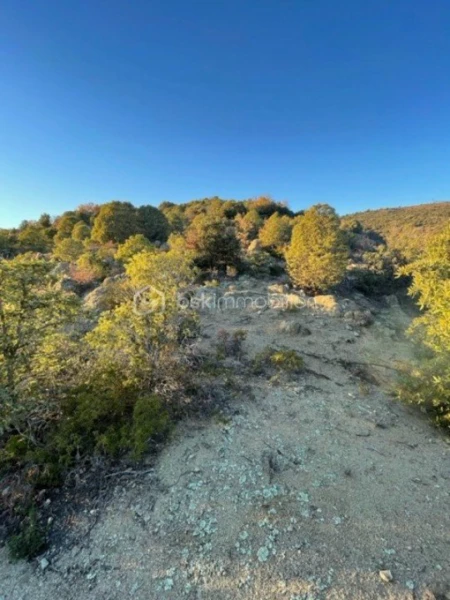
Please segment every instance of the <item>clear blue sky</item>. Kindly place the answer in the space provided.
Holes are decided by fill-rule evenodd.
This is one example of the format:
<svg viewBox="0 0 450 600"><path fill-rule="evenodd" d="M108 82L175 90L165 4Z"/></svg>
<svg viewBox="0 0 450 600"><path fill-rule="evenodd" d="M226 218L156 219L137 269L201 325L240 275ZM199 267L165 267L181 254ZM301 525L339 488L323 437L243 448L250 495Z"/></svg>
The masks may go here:
<svg viewBox="0 0 450 600"><path fill-rule="evenodd" d="M123 199L138 204L159 204L163 199L178 202L213 195L239 199L266 193L296 209L326 201L342 212L450 198L450 0L127 0L2 0L0 14L0 227L16 225L24 218L37 218L41 212L56 214L82 203Z"/></svg>

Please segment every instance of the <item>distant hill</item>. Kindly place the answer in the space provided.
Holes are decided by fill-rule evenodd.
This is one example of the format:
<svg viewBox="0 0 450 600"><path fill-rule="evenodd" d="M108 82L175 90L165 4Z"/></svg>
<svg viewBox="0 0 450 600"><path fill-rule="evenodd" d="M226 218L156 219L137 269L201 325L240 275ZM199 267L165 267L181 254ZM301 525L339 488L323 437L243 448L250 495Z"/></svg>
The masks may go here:
<svg viewBox="0 0 450 600"><path fill-rule="evenodd" d="M354 213L343 218L344 224L356 219L363 225L364 229L369 229L377 232L383 237L390 248L402 251L408 258L420 253L429 238L440 232L450 220L450 201L404 207L380 209Z"/></svg>

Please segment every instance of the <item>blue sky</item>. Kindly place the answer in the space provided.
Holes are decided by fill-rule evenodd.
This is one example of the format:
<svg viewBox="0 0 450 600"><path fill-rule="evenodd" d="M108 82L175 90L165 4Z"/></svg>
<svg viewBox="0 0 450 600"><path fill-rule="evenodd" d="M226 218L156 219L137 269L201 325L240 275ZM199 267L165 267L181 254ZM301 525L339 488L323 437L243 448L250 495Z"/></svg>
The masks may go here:
<svg viewBox="0 0 450 600"><path fill-rule="evenodd" d="M394 206L450 198L450 0L149 0L32 0L2 0L0 15L0 227L17 225L23 218L37 218L43 211L54 215L82 203L124 199L139 205L167 200L178 202L214 195L240 199L267 193L297 209L319 202L329 202L341 213L382 206Z"/></svg>

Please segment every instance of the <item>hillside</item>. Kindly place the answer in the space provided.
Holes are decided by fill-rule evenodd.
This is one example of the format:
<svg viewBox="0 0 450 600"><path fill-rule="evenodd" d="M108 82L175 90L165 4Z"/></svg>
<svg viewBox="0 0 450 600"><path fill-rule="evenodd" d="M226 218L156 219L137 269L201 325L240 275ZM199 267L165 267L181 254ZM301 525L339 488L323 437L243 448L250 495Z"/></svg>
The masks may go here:
<svg viewBox="0 0 450 600"><path fill-rule="evenodd" d="M450 201L395 208L386 208L355 213L345 216L343 222L348 222L356 219L367 229L375 231L384 237L390 248L400 250L408 257L415 255L423 248L429 238L441 231L450 220Z"/></svg>
<svg viewBox="0 0 450 600"><path fill-rule="evenodd" d="M59 542L33 562L10 564L0 551L0 597L42 600L71 600L82 598L117 600L203 599L228 600L402 600L447 598L449 510L448 445L417 413L389 398L383 390L397 361L409 358L410 347L403 334L411 319L393 297L374 304L356 294L352 300L327 296L300 310L259 309L202 311L201 351L215 358L219 332L246 329L247 336L240 354L215 361L211 373L222 373L233 393L211 419L193 418L182 423L159 458L148 457L143 467L119 468L116 473L101 476L102 490L113 486L112 496L96 498L81 511L67 510L62 520L53 501L45 504L46 518L57 520ZM267 373L248 369L268 346L301 354L306 362L301 372ZM197 289L197 293L230 298L265 296L270 291L283 294L283 286L244 278L235 283ZM392 582L384 582L380 570L392 572ZM371 311L373 323L364 318Z"/></svg>

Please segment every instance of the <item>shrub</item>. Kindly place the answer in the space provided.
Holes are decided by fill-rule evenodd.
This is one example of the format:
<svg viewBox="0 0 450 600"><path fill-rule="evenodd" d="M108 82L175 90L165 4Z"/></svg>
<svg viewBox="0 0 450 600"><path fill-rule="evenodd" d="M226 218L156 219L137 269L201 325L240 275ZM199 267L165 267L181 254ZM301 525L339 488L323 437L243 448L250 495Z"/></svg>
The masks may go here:
<svg viewBox="0 0 450 600"><path fill-rule="evenodd" d="M255 356L252 362L252 371L258 375L264 374L267 370L274 369L279 372L292 373L297 373L302 371L304 364L303 358L294 349L276 349L269 346Z"/></svg>
<svg viewBox="0 0 450 600"><path fill-rule="evenodd" d="M434 415L436 422L450 430L450 224L427 247L420 259L403 268L401 272L412 277L412 284L409 294L417 298L424 313L413 322L410 333L416 335L432 353L432 357L423 361L420 365L412 367L408 377L399 385L398 394L401 399L418 405Z"/></svg>
<svg viewBox="0 0 450 600"><path fill-rule="evenodd" d="M195 261L200 268L211 269L217 269L225 273L227 266L234 266L239 268L241 261L241 253L240 244L234 226L224 219L202 215L198 215L191 224L186 233L187 249L194 251Z"/></svg>
<svg viewBox="0 0 450 600"><path fill-rule="evenodd" d="M135 255L141 252L146 251L152 251L156 249L151 242L142 234L135 234L137 235L130 236L124 243L119 245L115 254L115 259L124 263L128 263L131 258Z"/></svg>
<svg viewBox="0 0 450 600"><path fill-rule="evenodd" d="M264 247L279 251L289 243L293 224L291 219L285 215L280 216L278 213L274 213L270 218L266 220L259 232L259 239Z"/></svg>
<svg viewBox="0 0 450 600"><path fill-rule="evenodd" d="M122 243L132 235L139 232L136 209L131 203L127 202L114 201L101 206L100 210L95 218L91 236L93 240L102 243L110 242L118 243Z"/></svg>
<svg viewBox="0 0 450 600"><path fill-rule="evenodd" d="M138 208L136 213L137 223L137 232L141 234L151 241L158 241L162 242L166 241L169 233L169 224L164 214L156 208L150 205L145 205Z"/></svg>
<svg viewBox="0 0 450 600"><path fill-rule="evenodd" d="M83 245L81 242L71 238L65 238L56 243L53 251L53 255L56 259L67 262L75 262L80 256L83 252Z"/></svg>
<svg viewBox="0 0 450 600"><path fill-rule="evenodd" d="M216 350L218 359L223 359L229 357L234 357L238 359L242 358L243 348L243 343L247 336L247 331L239 329L230 334L227 330L222 329L218 331Z"/></svg>
<svg viewBox="0 0 450 600"><path fill-rule="evenodd" d="M45 549L46 545L46 536L45 531L38 522L36 510L32 508L29 513L28 517L22 521L19 533L10 537L8 541L9 557L13 560L25 559L29 560L33 558Z"/></svg>
<svg viewBox="0 0 450 600"><path fill-rule="evenodd" d="M165 408L161 399L155 395L141 396L136 402L133 411L132 438L133 454L138 459L148 448L148 443L150 439L160 439L166 435L170 429L170 418L166 408Z"/></svg>
<svg viewBox="0 0 450 600"><path fill-rule="evenodd" d="M352 271L355 288L368 295L378 295L391 294L406 285L407 277L399 278L398 273L400 267L404 264L404 260L398 251L390 251L384 246L379 246L375 251L364 253L362 266Z"/></svg>
<svg viewBox="0 0 450 600"><path fill-rule="evenodd" d="M345 241L345 235L339 226L339 219L333 209L326 205L316 205L307 211L298 221L293 230L291 243L285 254L289 273L294 283L307 291L315 294L328 291L331 287L341 282L345 273L348 251Z"/></svg>

